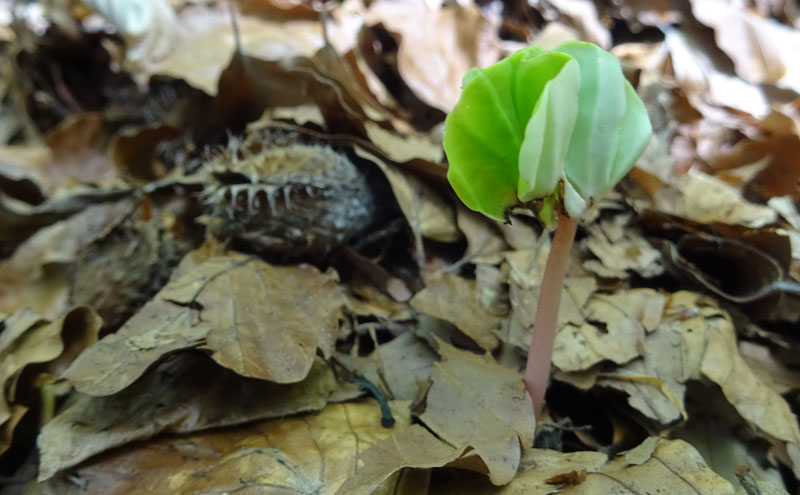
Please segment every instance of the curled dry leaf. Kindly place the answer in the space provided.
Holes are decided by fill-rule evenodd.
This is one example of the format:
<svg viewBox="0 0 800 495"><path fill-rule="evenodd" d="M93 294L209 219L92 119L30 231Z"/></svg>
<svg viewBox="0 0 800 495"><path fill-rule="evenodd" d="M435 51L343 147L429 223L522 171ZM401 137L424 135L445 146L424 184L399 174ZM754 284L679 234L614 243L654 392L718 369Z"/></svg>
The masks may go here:
<svg viewBox="0 0 800 495"><path fill-rule="evenodd" d="M508 247L494 221L488 219L459 205L457 211L457 225L467 240L467 248L461 262L497 265L502 261L502 254Z"/></svg>
<svg viewBox="0 0 800 495"><path fill-rule="evenodd" d="M120 201L87 206L80 212L67 219L40 230L19 246L10 258L0 261L0 311L11 312L24 306L32 307L46 318L54 318L66 309L68 294L68 278L65 266L75 262L79 254L95 241L103 237L133 212L135 201L131 198Z"/></svg>
<svg viewBox="0 0 800 495"><path fill-rule="evenodd" d="M725 56L711 43L690 30L679 30L665 27L665 44L669 52L675 79L678 84L687 94L695 107L703 108L709 105L732 108L759 118L765 117L770 111L770 107L762 89L739 78L721 68L725 62Z"/></svg>
<svg viewBox="0 0 800 495"><path fill-rule="evenodd" d="M410 305L420 312L452 323L484 349L492 350L500 343L494 333L500 326L501 320L500 315L494 313L483 304L483 299L477 290L475 281L464 278L457 275L441 272L423 274L426 286L411 299Z"/></svg>
<svg viewBox="0 0 800 495"><path fill-rule="evenodd" d="M396 200L415 235L443 242L453 242L458 239L459 233L456 225L454 208L429 186L416 177L389 164L368 151L356 146L355 154L376 164L388 179Z"/></svg>
<svg viewBox="0 0 800 495"><path fill-rule="evenodd" d="M22 399L30 394L27 385L18 383L19 376L27 365L48 363L53 372L58 372L76 356L81 350L97 341L97 336L102 325L102 321L92 309L87 307L78 307L67 313L58 320L51 322L41 318L36 312L28 308L22 309L4 319L0 324L0 406L0 426L6 425L0 435L0 454L11 446L13 429L27 410ZM19 390L24 386L26 390Z"/></svg>
<svg viewBox="0 0 800 495"><path fill-rule="evenodd" d="M245 423L253 420L275 418L324 408L337 385L336 380L329 366L320 359L316 360L305 380L295 384L281 385L256 379L242 377L218 366L200 354L184 353L164 362L131 387L111 396L95 397L78 393L72 397L56 417L45 425L38 439L40 460L39 481L47 480L58 472L76 465L88 458L110 449L138 440L144 440L161 433L185 433Z"/></svg>
<svg viewBox="0 0 800 495"><path fill-rule="evenodd" d="M338 318L343 302L334 272L322 273L308 265L276 267L240 253L211 258L174 278L148 303L115 333L107 336L80 356L65 374L79 391L93 395L109 395L124 389L144 373L148 367L170 353L189 348L197 348L211 351L213 360L241 375L284 383L300 382L309 372L318 347L325 356L330 356L338 331Z"/></svg>
<svg viewBox="0 0 800 495"><path fill-rule="evenodd" d="M777 218L777 213L767 206L755 204L745 200L736 188L712 176L699 172L692 172L677 180L674 190L668 191L664 188L656 194L654 201L658 210L680 216L703 223L712 222L718 222L744 225L752 228L756 228L773 223Z"/></svg>
<svg viewBox="0 0 800 495"><path fill-rule="evenodd" d="M759 16L747 9L738 7L732 3L722 0L696 0L692 2L692 12L699 21L714 29L716 41L719 47L733 60L737 74L744 79L755 84L769 83L785 88L800 92L800 64L797 59L797 53L800 48L800 32L771 19Z"/></svg>
<svg viewBox="0 0 800 495"><path fill-rule="evenodd" d="M598 222L586 226L588 237L586 241L587 247L599 260L586 260L583 265L586 269L602 277L611 278L628 278L628 271L633 271L644 277L651 277L659 275L664 271L661 253L652 247L637 230L627 225L630 215L618 215L610 219L604 219Z"/></svg>
<svg viewBox="0 0 800 495"><path fill-rule="evenodd" d="M365 21L372 25L381 23L391 32L399 35L398 69L404 81L422 101L445 112L450 111L458 100L463 75L472 67L489 65L499 60L501 46L498 34L498 21L485 16L477 6L471 3L457 3L443 7L433 6L423 0L412 0L401 3L385 0L371 2Z"/></svg>
<svg viewBox="0 0 800 495"><path fill-rule="evenodd" d="M608 295L596 294L590 298L582 310L586 322L579 326L568 324L561 328L556 335L553 352L553 364L562 371L572 371L585 370L601 361L608 360L618 364L624 364L642 355L642 346L647 330L653 328L653 323L658 321L664 304L664 298L655 291L647 289L637 289L630 291L623 291Z"/></svg>
<svg viewBox="0 0 800 495"><path fill-rule="evenodd" d="M99 456L74 469L69 476L57 477L43 483L42 489L65 495L119 495L135 493L186 495L202 493L297 493L331 495L352 476L359 455L372 445L409 424L408 403L397 404L392 411L398 422L392 430L380 426L380 410L373 400L361 403L331 404L319 413L249 423L241 426L180 436L171 436L133 444L117 450L112 454ZM84 481L79 487L70 481L75 476Z"/></svg>

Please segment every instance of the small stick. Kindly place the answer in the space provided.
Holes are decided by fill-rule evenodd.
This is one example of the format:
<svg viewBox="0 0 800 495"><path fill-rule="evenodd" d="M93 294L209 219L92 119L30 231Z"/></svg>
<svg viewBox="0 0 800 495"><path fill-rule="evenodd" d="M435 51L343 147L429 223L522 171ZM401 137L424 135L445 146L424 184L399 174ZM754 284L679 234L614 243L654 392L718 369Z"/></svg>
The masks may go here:
<svg viewBox="0 0 800 495"><path fill-rule="evenodd" d="M577 219L571 219L558 210L558 222L547 261L538 299L536 317L533 327L531 344L529 349L524 377L525 386L532 399L536 418L540 417L544 402L544 397L549 379L553 348L563 284L569 259L570 248L573 242L578 223Z"/></svg>

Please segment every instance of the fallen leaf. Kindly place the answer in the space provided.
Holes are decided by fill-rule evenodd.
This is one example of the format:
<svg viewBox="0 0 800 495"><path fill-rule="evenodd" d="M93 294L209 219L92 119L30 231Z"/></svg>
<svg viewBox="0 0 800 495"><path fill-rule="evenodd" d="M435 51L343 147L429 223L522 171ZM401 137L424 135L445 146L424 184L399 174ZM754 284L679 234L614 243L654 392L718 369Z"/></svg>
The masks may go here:
<svg viewBox="0 0 800 495"><path fill-rule="evenodd" d="M648 241L636 230L628 225L630 215L617 215L609 219L603 219L599 222L586 226L588 237L586 241L587 247L599 260L586 260L583 265L586 269L602 277L611 278L628 278L628 271L633 271L644 277L653 277L661 274L664 270L661 253L652 247Z"/></svg>
<svg viewBox="0 0 800 495"><path fill-rule="evenodd" d="M48 132L44 139L52 154L52 158L43 171L51 184L77 183L106 184L112 183L117 176L116 171L106 152L109 136L100 113L78 113L67 118L56 127Z"/></svg>
<svg viewBox="0 0 800 495"><path fill-rule="evenodd" d="M605 49L611 48L611 35L607 27L602 24L599 17L596 5L592 2L588 0L550 0L549 3L553 5L561 15L566 17L570 22L570 24L576 28L581 32L583 40L591 42Z"/></svg>
<svg viewBox="0 0 800 495"><path fill-rule="evenodd" d="M232 253L226 256L213 257L171 280L159 293L115 333L107 336L80 356L64 374L80 391L92 395L108 395L120 391L135 381L150 366L170 353L189 348L208 349L215 361L241 375L283 383L302 381L310 369L318 347L325 356L330 356L338 330L338 316L343 302L334 273L321 273L308 265L276 267L244 255Z"/></svg>
<svg viewBox="0 0 800 495"><path fill-rule="evenodd" d="M497 32L497 21L486 17L475 4L455 4L444 7L431 6L423 0L408 1L401 4L386 0L371 2L365 18L367 24L382 24L391 32L399 36L399 48L397 58L397 66L404 81L422 101L445 112L450 111L459 99L462 76L471 68L477 66L484 67L497 61L500 57L500 42Z"/></svg>
<svg viewBox="0 0 800 495"><path fill-rule="evenodd" d="M757 84L771 83L800 93L800 64L797 63L796 54L800 47L800 32L782 24L773 19L761 17L746 9L738 8L732 4L723 0L692 1L692 12L699 21L714 29L717 44L733 61L738 75L747 81Z"/></svg>
<svg viewBox="0 0 800 495"><path fill-rule="evenodd" d="M752 228L756 228L773 223L777 218L777 213L767 206L752 203L744 199L740 193L733 187L712 176L699 172L692 172L678 179L674 193L661 190L654 199L656 207L659 211L680 216L703 223L718 222L744 225ZM678 197L671 197L675 193Z"/></svg>
<svg viewBox="0 0 800 495"><path fill-rule="evenodd" d="M443 360L436 364L431 380L432 384L425 401L425 411L418 418L438 436L455 448L472 447L485 465L492 483L500 486L513 480L518 468L522 449L532 445L535 422L532 413L532 402L523 385L520 373L497 364L487 355L479 355L457 349L443 342L439 342L439 352Z"/></svg>
<svg viewBox="0 0 800 495"><path fill-rule="evenodd" d="M669 52L676 82L688 95L694 106L703 109L709 105L728 107L750 114L758 118L763 118L769 113L770 109L766 96L761 88L736 77L719 67L725 62L719 60L718 50L710 41L699 36L697 32L689 29L679 29L662 27L665 33L665 43Z"/></svg>
<svg viewBox="0 0 800 495"><path fill-rule="evenodd" d="M720 386L726 398L744 419L768 437L792 444L796 446L800 445L800 429L797 418L783 397L769 387L764 385L747 365L739 353L736 344L735 330L731 321L722 314L708 320L708 344L700 368L703 375Z"/></svg>
<svg viewBox="0 0 800 495"><path fill-rule="evenodd" d="M718 495L733 495L735 491L729 482L712 471L693 447L684 441L658 439L652 455L645 460L639 459L637 464L629 464L624 454L609 460L606 454L598 452L574 452L564 453L550 450L534 449L526 451L523 460L523 469L511 483L502 488L492 487L487 483L476 479L467 479L431 487L439 493L457 493L465 495L542 495L553 494L555 487L546 480L564 473L586 471L586 478L580 483L559 487L555 493L569 495L627 493L660 493Z"/></svg>
<svg viewBox="0 0 800 495"><path fill-rule="evenodd" d="M437 438L426 429L418 425L413 426L378 442L362 453L358 460L358 464L355 473L336 491L337 495L368 495L375 492L392 473L404 468L431 468L444 466L458 458L462 454L464 447L460 450Z"/></svg>
<svg viewBox="0 0 800 495"><path fill-rule="evenodd" d="M438 272L424 275L426 287L415 294L410 302L411 306L422 313L450 322L484 349L490 350L498 346L498 340L493 332L500 327L500 315L494 314L482 304L481 297L476 288L475 282L451 273Z"/></svg>
<svg viewBox="0 0 800 495"><path fill-rule="evenodd" d="M389 181L396 200L413 231L416 235L443 242L453 242L457 240L459 235L456 224L454 208L439 196L433 189L411 174L393 167L373 154L357 146L354 151L357 155L374 163L380 168Z"/></svg>
<svg viewBox="0 0 800 495"><path fill-rule="evenodd" d="M388 343L380 345L366 358L337 354L335 359L344 365L352 372L358 372L381 389L388 398L395 400L405 400L416 401L426 389L436 358L436 354L426 343L411 332L405 332Z"/></svg>
<svg viewBox="0 0 800 495"><path fill-rule="evenodd" d="M44 483L46 488L60 494L109 495L147 492L157 494L187 495L200 493L269 492L332 495L353 475L358 457L371 446L408 424L407 403L399 403L394 410L395 417L400 419L393 430L380 426L380 412L374 402L329 405L319 413L249 423L241 426L177 436L169 436L127 446L88 461L65 476L54 478ZM78 488L68 480L78 476L85 483Z"/></svg>
<svg viewBox="0 0 800 495"><path fill-rule="evenodd" d="M62 471L104 451L139 440L145 440L161 433L187 433L240 424L255 420L277 418L308 411L323 409L338 384L329 366L318 359L305 379L297 384L282 385L244 377L219 367L202 355L185 353L164 362L130 387L114 395L98 397L81 394L74 395L56 417L44 426L38 438L40 460L39 480L43 481Z"/></svg>
<svg viewBox="0 0 800 495"><path fill-rule="evenodd" d="M561 328L556 335L553 352L553 365L564 371L584 370L604 360L608 360L618 364L624 364L640 356L647 328L652 328L654 319L658 321L664 302L664 297L656 292L648 289L637 289L630 291L622 291L612 294L596 294L591 297L582 309L586 322L579 326L568 324Z"/></svg>
<svg viewBox="0 0 800 495"><path fill-rule="evenodd" d="M494 222L459 205L457 209L457 225L467 240L467 249L462 258L461 262L496 265L502 261L502 252L509 249L501 234L496 227Z"/></svg>
<svg viewBox="0 0 800 495"><path fill-rule="evenodd" d="M67 313L61 319L51 322L43 319L34 311L28 308L17 311L0 322L0 391L0 426L6 424L5 434L0 436L0 454L11 446L13 429L30 405L26 403L31 392L26 385L18 384L18 379L23 370L29 365L51 363L59 359L60 363L56 364L54 371L61 367L82 350L83 346L96 342L98 333L102 325L102 320L89 307L78 307Z"/></svg>
<svg viewBox="0 0 800 495"><path fill-rule="evenodd" d="M223 70L235 51L234 37L228 6L223 6L213 9L206 6L197 6L183 9L179 18L182 35L177 45L166 58L146 70L145 74L159 74L186 80L189 84L213 96L217 94L217 84ZM237 20L241 44L244 52L251 56L265 60L278 60L301 56L309 57L324 44L320 23L308 21L296 21L274 22L253 16L241 15Z"/></svg>

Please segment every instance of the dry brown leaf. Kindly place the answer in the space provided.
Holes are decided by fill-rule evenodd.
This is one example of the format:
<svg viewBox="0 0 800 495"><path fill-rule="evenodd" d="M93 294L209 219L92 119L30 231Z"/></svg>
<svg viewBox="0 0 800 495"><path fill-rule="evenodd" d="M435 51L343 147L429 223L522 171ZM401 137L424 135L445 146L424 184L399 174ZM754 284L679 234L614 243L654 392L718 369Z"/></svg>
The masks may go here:
<svg viewBox="0 0 800 495"><path fill-rule="evenodd" d="M450 111L455 105L461 92L461 79L470 68L477 66L484 67L497 61L501 55L497 20L487 18L475 4L454 4L444 7L432 6L423 0L410 0L400 3L387 0L379 0L371 3L365 16L366 24L382 23L386 29L400 36L397 63L399 71L404 81L422 101L445 112Z"/></svg>
<svg viewBox="0 0 800 495"><path fill-rule="evenodd" d="M655 204L659 211L676 215L703 223L718 222L744 225L752 228L756 228L773 223L777 218L777 213L767 206L750 203L732 186L712 176L699 172L692 172L677 180L674 190L667 191L664 187L654 198Z"/></svg>
<svg viewBox="0 0 800 495"><path fill-rule="evenodd" d="M467 209L462 206L457 207L457 225L467 240L467 249L462 258L462 262L497 265L502 261L502 252L509 249L501 234L496 227L496 222L489 220L485 217Z"/></svg>
<svg viewBox="0 0 800 495"><path fill-rule="evenodd" d="M418 468L431 468L443 466L462 455L464 448L459 450L437 438L426 429L418 425L414 425L409 428L380 441L362 453L358 461L356 472L336 491L337 495L368 495L372 493L393 473L405 467Z"/></svg>
<svg viewBox="0 0 800 495"><path fill-rule="evenodd" d="M511 313L506 323L498 335L504 341L526 351L530 345L532 327L536 316L538 296L550 246L549 236L542 236L539 240L533 243L534 249L528 247L505 253L505 259L509 269L509 276ZM562 288L562 297L558 317L557 328L562 328L568 324L579 326L585 322L583 307L597 288L596 278L583 276L575 271L579 266L574 257L570 270Z"/></svg>
<svg viewBox="0 0 800 495"><path fill-rule="evenodd" d="M276 267L244 255L232 253L226 256L213 257L172 279L159 293L115 333L107 336L79 357L64 375L81 391L93 395L108 395L126 388L151 365L170 353L191 347L210 350L215 361L241 375L284 383L300 382L310 370L318 347L326 357L331 354L338 331L338 318L343 302L334 273L321 273L308 265Z"/></svg>
<svg viewBox="0 0 800 495"><path fill-rule="evenodd" d="M494 333L500 326L500 315L495 314L488 308L483 305L483 300L477 290L475 282L457 275L440 271L440 272L422 274L427 286L411 298L410 305L422 313L453 323L461 331L475 341L478 345L487 350L491 350L498 346L498 340Z"/></svg>
<svg viewBox="0 0 800 495"><path fill-rule="evenodd" d="M684 441L659 439L655 442L646 440L645 451L631 464L623 454L609 461L605 453L597 452L574 452L568 453L539 449L527 450L523 459L523 469L508 486L500 488L472 479L434 487L441 493L455 493L466 495L545 495L555 493L567 495L624 494L633 493L639 494L654 493L720 495L731 495L735 493L730 483L712 471L694 448ZM561 486L548 483L550 478L572 472L586 471L586 478L580 483ZM653 448L653 442L655 446L651 456L646 456L646 451Z"/></svg>
<svg viewBox="0 0 800 495"><path fill-rule="evenodd" d="M700 368L703 375L720 386L726 398L742 417L769 438L800 446L800 429L797 418L783 397L769 387L764 385L747 365L737 350L734 325L726 315L720 314L714 318L708 317L708 343Z"/></svg>
<svg viewBox="0 0 800 495"><path fill-rule="evenodd" d="M775 356L767 346L747 341L741 341L739 344L739 353L759 380L780 395L784 395L794 390L800 389L800 372L785 365Z"/></svg>
<svg viewBox="0 0 800 495"><path fill-rule="evenodd" d="M633 271L644 277L653 277L661 274L664 270L661 253L652 247L650 243L635 229L628 225L630 215L617 215L610 219L603 219L598 222L585 226L588 236L586 241L587 247L599 260L586 260L583 265L586 269L602 277L611 278L625 278L629 276L629 271Z"/></svg>
<svg viewBox="0 0 800 495"><path fill-rule="evenodd" d="M642 347L647 329L653 328L653 322L659 319L664 306L664 296L650 289L637 289L627 292L619 292L607 295L594 294L582 309L586 322L579 326L569 324L561 328L556 335L553 352L553 364L563 371L575 371L584 370L604 360L608 360L618 364L624 364L642 355Z"/></svg>
<svg viewBox="0 0 800 495"><path fill-rule="evenodd" d="M797 59L797 54L800 49L800 32L772 19L761 17L746 9L724 0L694 0L692 4L692 11L697 19L704 24L714 29L717 44L733 61L738 75L749 82L757 84L769 83L785 88L800 92L800 64Z"/></svg>
<svg viewBox="0 0 800 495"><path fill-rule="evenodd" d="M134 201L129 200L88 206L80 212L67 219L40 230L18 247L10 258L0 261L0 310L9 313L24 306L32 307L45 317L51 319L56 317L66 309L68 290L67 273L64 265L74 262L78 254L93 242L105 235L126 217L130 215L135 205Z"/></svg>
<svg viewBox="0 0 800 495"><path fill-rule="evenodd" d="M28 308L15 312L0 323L0 392L0 426L6 424L5 434L0 434L0 453L4 452L11 444L13 429L27 409L26 405L19 403L31 393L27 390L19 390L20 386L17 381L21 373L26 366L39 363L50 363L60 358L61 362L56 364L53 371L57 371L86 345L96 342L102 321L90 307L80 307L74 309L58 320L51 322L44 320L34 311Z"/></svg>
<svg viewBox="0 0 800 495"><path fill-rule="evenodd" d="M167 57L146 70L147 74L161 74L181 79L210 95L216 95L220 75L235 52L235 47L230 15L227 4L214 9L204 6L190 7L182 10L179 20L182 33L180 41ZM300 56L311 57L323 44L321 24L311 21L294 21L274 22L251 16L238 16L238 26L243 51L248 55L265 60L279 60Z"/></svg>
<svg viewBox="0 0 800 495"><path fill-rule="evenodd" d="M413 231L416 235L443 242L453 242L458 239L459 233L456 225L454 208L430 187L414 176L388 164L376 156L361 148L356 145L355 150L357 155L376 164L388 179L396 200Z"/></svg>
<svg viewBox="0 0 800 495"><path fill-rule="evenodd" d="M52 154L52 159L43 171L51 183L59 185L75 183L107 184L117 178L117 173L107 153L109 136L104 126L102 116L98 113L79 113L70 116L49 132L44 139Z"/></svg>
<svg viewBox="0 0 800 495"><path fill-rule="evenodd" d="M389 159L397 163L403 163L416 159L420 159L435 164L443 163L444 155L441 139L436 140L432 133L425 135L402 135L388 131L373 122L365 122L364 126L368 137Z"/></svg>
<svg viewBox="0 0 800 495"><path fill-rule="evenodd" d="M596 5L592 2L588 0L549 0L549 2L558 10L560 14L568 19L572 25L580 31L582 39L596 44L605 49L611 48L611 35L607 27L602 24L599 18Z"/></svg>
<svg viewBox="0 0 800 495"><path fill-rule="evenodd" d="M335 359L352 371L358 372L382 390L387 397L396 400L409 400L414 401L420 398L420 393L425 391L436 359L436 354L426 343L411 332L405 332L388 343L381 345L366 358L341 354L337 354Z"/></svg>
<svg viewBox="0 0 800 495"><path fill-rule="evenodd" d="M379 407L373 401L330 405L320 413L249 423L242 426L180 436L172 436L134 444L90 460L72 471L70 476L58 477L45 482L47 490L64 495L116 495L142 493L180 495L207 493L295 493L333 495L342 484L352 476L359 456L371 446L409 423L408 403L400 403L393 409L398 422L393 429L381 428ZM80 478L84 482L79 487L68 480Z"/></svg>
<svg viewBox="0 0 800 495"><path fill-rule="evenodd" d="M496 364L489 355L481 355L459 350L441 341L438 348L443 360L436 364L432 377L432 384L425 401L425 411L419 419L437 435L450 445L460 449L469 446L482 461L492 482L498 485L509 483L514 477L518 468L522 449L532 445L535 426L535 420L532 414L532 402L524 387L520 374L516 371Z"/></svg>
<svg viewBox="0 0 800 495"><path fill-rule="evenodd" d="M706 40L698 36L691 30L679 30L665 27L665 44L669 52L676 82L687 94L691 102L702 111L709 105L732 108L759 118L765 117L770 111L770 106L761 88L724 71L720 66L725 62L719 60L718 49Z"/></svg>
<svg viewBox="0 0 800 495"><path fill-rule="evenodd" d="M111 396L97 397L80 394L73 396L56 417L44 426L38 438L40 462L39 480L46 480L58 472L76 465L88 458L115 447L139 440L144 440L161 433L186 433L245 423L253 420L275 418L323 408L338 384L329 366L318 358L305 380L296 384L280 385L256 379L242 377L218 366L204 356L185 353L164 362L144 378L123 391Z"/></svg>

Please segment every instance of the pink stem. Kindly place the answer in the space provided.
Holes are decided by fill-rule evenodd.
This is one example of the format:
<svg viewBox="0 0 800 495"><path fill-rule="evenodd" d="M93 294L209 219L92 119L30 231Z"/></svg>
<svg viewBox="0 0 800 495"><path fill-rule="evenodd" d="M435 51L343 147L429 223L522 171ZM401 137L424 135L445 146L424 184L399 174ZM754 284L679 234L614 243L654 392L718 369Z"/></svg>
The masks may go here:
<svg viewBox="0 0 800 495"><path fill-rule="evenodd" d="M569 252L577 229L578 221L568 217L559 212L558 219L540 290L537 309L524 377L525 386L533 401L535 417L540 416L544 403L544 397L548 382L563 283L569 259Z"/></svg>

